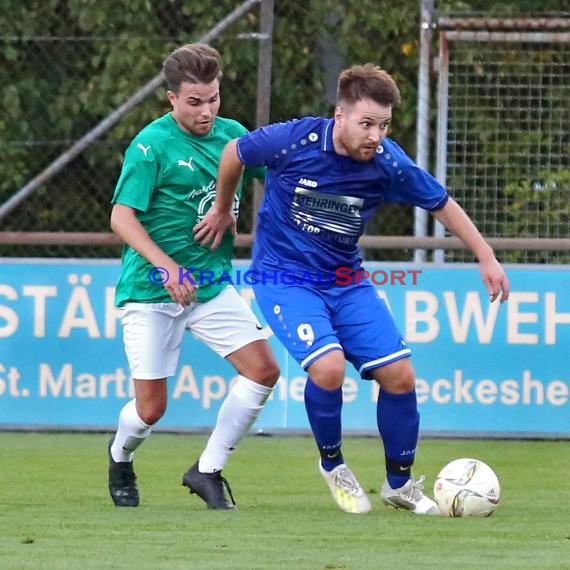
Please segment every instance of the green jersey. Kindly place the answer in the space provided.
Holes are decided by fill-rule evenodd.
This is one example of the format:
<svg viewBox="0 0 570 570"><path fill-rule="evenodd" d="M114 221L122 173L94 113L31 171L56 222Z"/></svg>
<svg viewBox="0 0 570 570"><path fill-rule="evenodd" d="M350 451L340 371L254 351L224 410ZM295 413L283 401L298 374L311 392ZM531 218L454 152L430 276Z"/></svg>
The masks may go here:
<svg viewBox="0 0 570 570"><path fill-rule="evenodd" d="M131 207L137 211L137 217L155 243L182 268L199 273L197 300L203 302L215 297L227 284L222 275L231 270L233 243L232 231L227 231L218 249L214 251L194 241L193 227L203 218L215 199L217 173L220 156L226 143L245 134L248 130L236 121L217 116L209 135L196 136L182 130L169 112L148 125L134 138L126 152L122 171L111 202ZM122 257L122 268L116 291L115 305L120 306L127 302L171 302L171 298L163 285L154 283L148 278L153 266L130 246L125 245ZM233 210L237 217L243 186L243 178L237 191ZM246 170L246 177L263 176L263 169ZM178 275L170 278L180 279Z"/></svg>

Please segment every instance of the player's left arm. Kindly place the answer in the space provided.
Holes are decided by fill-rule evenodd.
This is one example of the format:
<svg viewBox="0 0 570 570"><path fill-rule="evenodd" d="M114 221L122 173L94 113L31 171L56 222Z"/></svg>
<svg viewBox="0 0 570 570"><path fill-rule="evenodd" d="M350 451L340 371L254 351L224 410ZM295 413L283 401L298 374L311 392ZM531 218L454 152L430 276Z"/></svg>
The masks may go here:
<svg viewBox="0 0 570 570"><path fill-rule="evenodd" d="M469 248L479 261L481 277L489 292L491 303L499 297L501 303L508 299L510 288L509 281L503 268L496 258L492 248L483 237L468 215L455 200L449 198L443 207L433 212L434 216L453 234L461 239Z"/></svg>

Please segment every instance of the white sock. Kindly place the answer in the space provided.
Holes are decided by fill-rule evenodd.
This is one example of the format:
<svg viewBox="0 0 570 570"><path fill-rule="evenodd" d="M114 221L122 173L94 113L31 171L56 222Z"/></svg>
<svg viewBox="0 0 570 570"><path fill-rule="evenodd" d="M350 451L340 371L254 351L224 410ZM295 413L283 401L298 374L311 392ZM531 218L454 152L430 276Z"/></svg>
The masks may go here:
<svg viewBox="0 0 570 570"><path fill-rule="evenodd" d="M209 473L222 470L234 449L251 427L273 389L259 384L240 375L238 381L226 398L219 411L215 428L210 437L206 447L200 458L198 467L200 472Z"/></svg>
<svg viewBox="0 0 570 570"><path fill-rule="evenodd" d="M115 462L130 462L133 460L134 452L150 434L152 427L144 422L139 416L136 409L136 400L134 399L125 404L120 413L118 427L111 449L111 454Z"/></svg>

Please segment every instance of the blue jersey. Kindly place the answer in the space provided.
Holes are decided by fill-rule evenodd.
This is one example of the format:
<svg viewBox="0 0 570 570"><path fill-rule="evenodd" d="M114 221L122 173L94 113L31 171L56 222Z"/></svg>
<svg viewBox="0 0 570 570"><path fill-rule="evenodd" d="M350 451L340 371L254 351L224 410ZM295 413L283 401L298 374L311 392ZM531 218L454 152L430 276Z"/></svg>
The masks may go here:
<svg viewBox="0 0 570 570"><path fill-rule="evenodd" d="M433 211L444 206L448 198L447 192L430 174L419 168L405 152L392 140L385 138L371 161L360 162L336 153L333 147L332 134L334 119L308 117L263 127L243 136L238 140L237 151L241 162L247 166L266 166L265 195L259 213L253 257L253 269L258 270L286 270L297 274L321 272L333 272L340 267L359 269L362 261L357 243L364 231L366 222L383 202L409 204Z"/></svg>

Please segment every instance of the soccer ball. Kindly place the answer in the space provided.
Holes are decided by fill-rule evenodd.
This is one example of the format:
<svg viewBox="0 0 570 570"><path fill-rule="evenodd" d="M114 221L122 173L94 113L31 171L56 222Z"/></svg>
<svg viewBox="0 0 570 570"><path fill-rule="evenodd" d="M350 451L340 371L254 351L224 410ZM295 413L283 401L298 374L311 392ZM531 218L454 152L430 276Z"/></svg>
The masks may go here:
<svg viewBox="0 0 570 570"><path fill-rule="evenodd" d="M461 458L452 461L445 466L437 476L434 486L434 497L442 515L452 517L462 517L473 516L486 517L491 515L499 502L500 494L500 484L494 471L485 463L479 460L470 458Z"/></svg>

